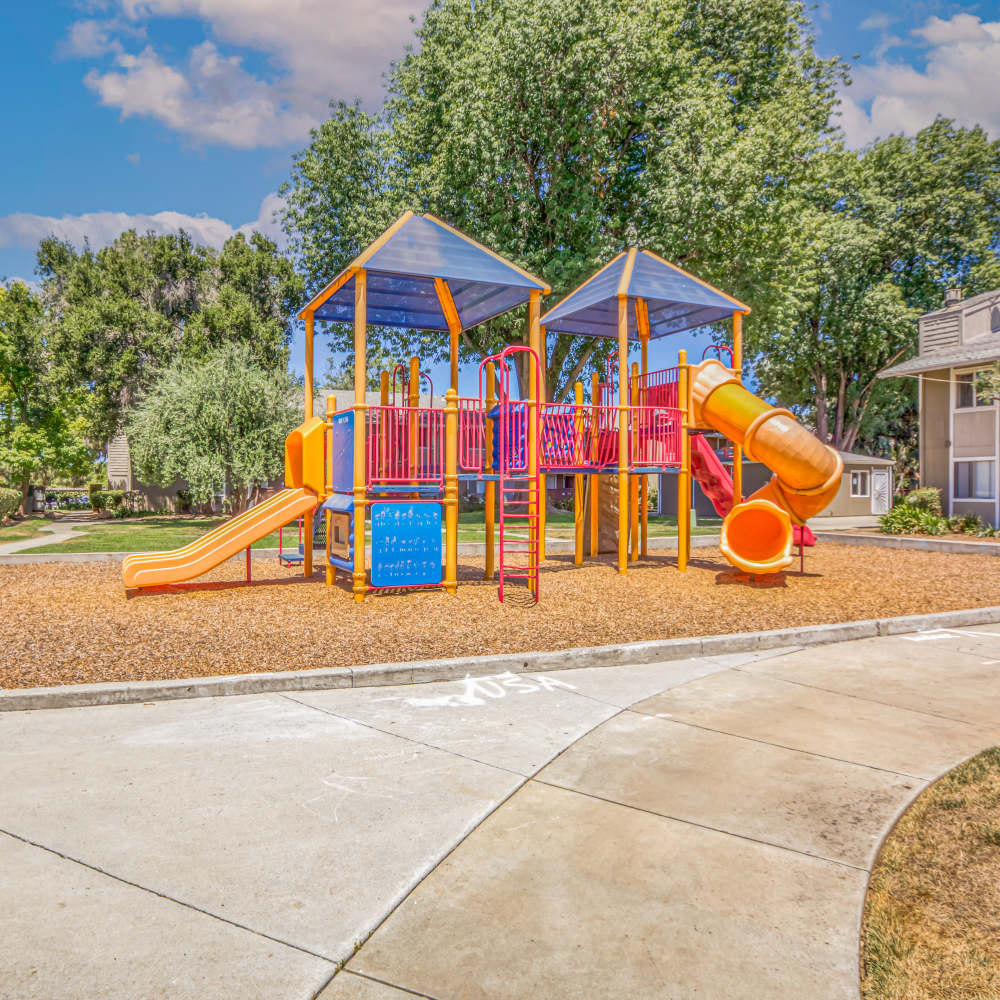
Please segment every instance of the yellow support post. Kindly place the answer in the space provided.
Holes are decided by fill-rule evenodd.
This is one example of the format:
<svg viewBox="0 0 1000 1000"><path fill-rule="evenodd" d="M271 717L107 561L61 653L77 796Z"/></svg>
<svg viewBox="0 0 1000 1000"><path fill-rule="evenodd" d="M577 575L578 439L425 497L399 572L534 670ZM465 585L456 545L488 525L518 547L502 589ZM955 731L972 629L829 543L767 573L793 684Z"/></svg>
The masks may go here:
<svg viewBox="0 0 1000 1000"><path fill-rule="evenodd" d="M686 570L689 556L691 487L690 474L690 453L688 433L689 415L688 382L689 377L686 352L682 349L679 353L678 368L678 397L681 414L681 447L680 466L678 474L677 499L678 567L681 572Z"/></svg>
<svg viewBox="0 0 1000 1000"><path fill-rule="evenodd" d="M627 570L628 544L628 500L629 492L628 437L629 401L627 318L628 298L622 293L618 298L619 401L618 456L618 549L617 565L619 574L624 574Z"/></svg>
<svg viewBox="0 0 1000 1000"><path fill-rule="evenodd" d="M447 593L455 595L457 588L458 504L458 395L454 388L448 388L445 399L445 496L444 500L445 514L445 564L444 585Z"/></svg>
<svg viewBox="0 0 1000 1000"><path fill-rule="evenodd" d="M630 514L630 558L633 562L638 559L639 551L639 481L641 477L633 474L630 478L630 492L629 496ZM633 407L638 406L638 387L639 365L636 361L632 363L632 377L630 387L630 400ZM631 456L629 456L629 464L631 467Z"/></svg>
<svg viewBox="0 0 1000 1000"><path fill-rule="evenodd" d="M540 349L540 292L532 289L529 293L528 314L528 323L529 345L534 351L539 360L539 364L530 363L529 390L530 399L529 408L528 474L530 480L537 482L539 466L538 445L539 411L538 405L540 390L538 381L541 354ZM534 530L529 532L529 551L533 546L537 559L540 552L539 523L538 506L544 505L544 498L539 494L536 504ZM537 576L532 596L538 597Z"/></svg>
<svg viewBox="0 0 1000 1000"><path fill-rule="evenodd" d="M304 419L308 419L314 416L313 407L313 397L314 389L313 384L314 325L314 313L306 312L304 317L305 321L305 374L304 378L305 392Z"/></svg>
<svg viewBox="0 0 1000 1000"><path fill-rule="evenodd" d="M742 382L742 312L733 312L733 366L736 374ZM743 499L742 484L742 447L734 443L732 476L733 486L733 505L741 503Z"/></svg>
<svg viewBox="0 0 1000 1000"><path fill-rule="evenodd" d="M325 515L325 582L327 586L334 585L336 578L336 568L330 562L330 555L332 511L326 510ZM332 440L331 436L332 430L332 418L336 411L336 396L328 395L326 399L326 432L328 440ZM332 469L331 464L328 460L327 465L326 492L328 496L332 491Z"/></svg>
<svg viewBox="0 0 1000 1000"><path fill-rule="evenodd" d="M590 553L592 559L598 555L599 531L599 475L595 472L590 475ZM595 371L592 375L592 419L591 423L592 453L592 462L596 464L598 457L599 416L600 390L600 375Z"/></svg>
<svg viewBox="0 0 1000 1000"><path fill-rule="evenodd" d="M497 487L495 482L488 480L485 484L484 498L485 540L485 580L492 580L495 572L495 511ZM484 445L485 449L484 462L484 472L489 474L493 473L493 423L484 415ZM493 361L486 364L486 398L485 402L486 414L492 409L496 402L495 387L495 371Z"/></svg>
<svg viewBox="0 0 1000 1000"><path fill-rule="evenodd" d="M540 563L546 559L547 482L547 477L543 472L539 477L539 509L538 513L539 541L538 550ZM545 327L539 327L539 363L541 380L538 388L539 420L543 419L544 411L541 405L547 401L547 356L546 333Z"/></svg>
<svg viewBox="0 0 1000 1000"><path fill-rule="evenodd" d="M581 565L583 560L584 526L585 513L584 508L584 476L578 473L574 477L574 565ZM582 383L577 381L574 386L574 427L575 431L574 452L574 461L578 463L582 457L575 454L582 444L583 410L583 390Z"/></svg>
<svg viewBox="0 0 1000 1000"><path fill-rule="evenodd" d="M367 293L366 271L360 268L355 275L354 331L355 369L353 493L354 509L354 537L352 587L355 602L362 602L367 591L366 570L366 508L367 504L365 472L366 464L366 370L367 366L366 349ZM311 537L306 543L306 552L311 552Z"/></svg>

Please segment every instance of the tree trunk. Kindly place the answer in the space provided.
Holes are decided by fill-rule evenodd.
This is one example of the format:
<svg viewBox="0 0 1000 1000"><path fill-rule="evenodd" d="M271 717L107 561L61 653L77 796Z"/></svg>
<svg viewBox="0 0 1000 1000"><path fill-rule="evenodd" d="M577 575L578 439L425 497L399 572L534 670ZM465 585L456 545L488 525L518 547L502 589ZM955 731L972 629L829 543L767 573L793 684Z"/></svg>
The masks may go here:
<svg viewBox="0 0 1000 1000"><path fill-rule="evenodd" d="M31 483L30 479L26 478L22 481L21 488L21 494L22 496L20 510L23 517L28 517L32 513L33 503L33 496L31 490Z"/></svg>

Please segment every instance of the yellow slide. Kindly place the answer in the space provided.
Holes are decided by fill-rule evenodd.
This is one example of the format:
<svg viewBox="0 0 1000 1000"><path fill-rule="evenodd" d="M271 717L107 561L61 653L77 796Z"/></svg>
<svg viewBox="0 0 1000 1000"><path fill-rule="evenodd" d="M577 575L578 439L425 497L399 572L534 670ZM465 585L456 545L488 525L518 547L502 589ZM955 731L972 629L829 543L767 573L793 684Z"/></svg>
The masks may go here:
<svg viewBox="0 0 1000 1000"><path fill-rule="evenodd" d="M137 588L182 582L201 575L250 546L255 541L266 536L315 508L318 498L312 491L301 488L283 490L266 501L235 517L183 547L170 552L127 555L123 563L123 580L126 588Z"/></svg>
<svg viewBox="0 0 1000 1000"><path fill-rule="evenodd" d="M123 561L123 582L127 589L184 582L201 575L250 546L254 542L312 510L318 503L324 487L324 422L318 418L310 418L285 438L285 489L262 503L235 517L183 547L169 552L132 554Z"/></svg>
<svg viewBox="0 0 1000 1000"><path fill-rule="evenodd" d="M792 523L801 525L827 507L840 487L843 465L840 454L807 431L788 410L774 407L745 389L733 372L714 359L692 368L690 383L692 416L695 426L715 430L741 446L749 460L761 462L775 473L770 482L742 503L735 504L723 522L720 548L731 564L749 573L776 573L792 562Z"/></svg>

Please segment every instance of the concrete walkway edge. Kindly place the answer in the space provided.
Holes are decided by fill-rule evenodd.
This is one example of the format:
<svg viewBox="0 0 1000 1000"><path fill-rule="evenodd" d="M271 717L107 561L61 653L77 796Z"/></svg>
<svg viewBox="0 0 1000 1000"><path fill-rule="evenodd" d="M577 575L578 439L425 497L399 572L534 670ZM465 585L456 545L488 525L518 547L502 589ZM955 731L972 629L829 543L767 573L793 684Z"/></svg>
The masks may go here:
<svg viewBox="0 0 1000 1000"><path fill-rule="evenodd" d="M424 683L503 673L537 672L651 663L794 646L807 646L880 636L975 625L1000 623L1000 605L981 608L773 630L548 651L315 669L170 680L119 682L52 687L0 690L0 712L65 708L279 692Z"/></svg>
<svg viewBox="0 0 1000 1000"><path fill-rule="evenodd" d="M1000 546L997 542L948 539L943 539L930 537L920 538L879 534L862 534L843 531L814 531L817 540L848 545L911 549L951 553L996 556L1000 555Z"/></svg>

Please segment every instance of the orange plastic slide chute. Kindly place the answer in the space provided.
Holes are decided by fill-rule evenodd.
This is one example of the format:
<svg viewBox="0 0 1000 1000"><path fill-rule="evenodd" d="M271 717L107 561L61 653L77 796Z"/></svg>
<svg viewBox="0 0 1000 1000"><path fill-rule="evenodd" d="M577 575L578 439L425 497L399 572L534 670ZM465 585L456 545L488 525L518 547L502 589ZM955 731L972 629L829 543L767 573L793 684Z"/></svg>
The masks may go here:
<svg viewBox="0 0 1000 1000"><path fill-rule="evenodd" d="M317 495L303 487L284 490L180 549L162 553L147 553L130 555L123 561L123 580L125 587L130 589L183 582L201 575L250 546L255 541L264 537L314 508L317 502Z"/></svg>
<svg viewBox="0 0 1000 1000"><path fill-rule="evenodd" d="M793 523L800 525L826 508L839 490L843 467L841 456L805 429L788 410L774 407L745 389L733 372L714 359L692 368L690 380L691 414L695 426L716 430L740 445L750 460L761 462L775 473L770 482L745 501L735 505L723 521L720 548L731 564L749 573L776 573L792 562Z"/></svg>

